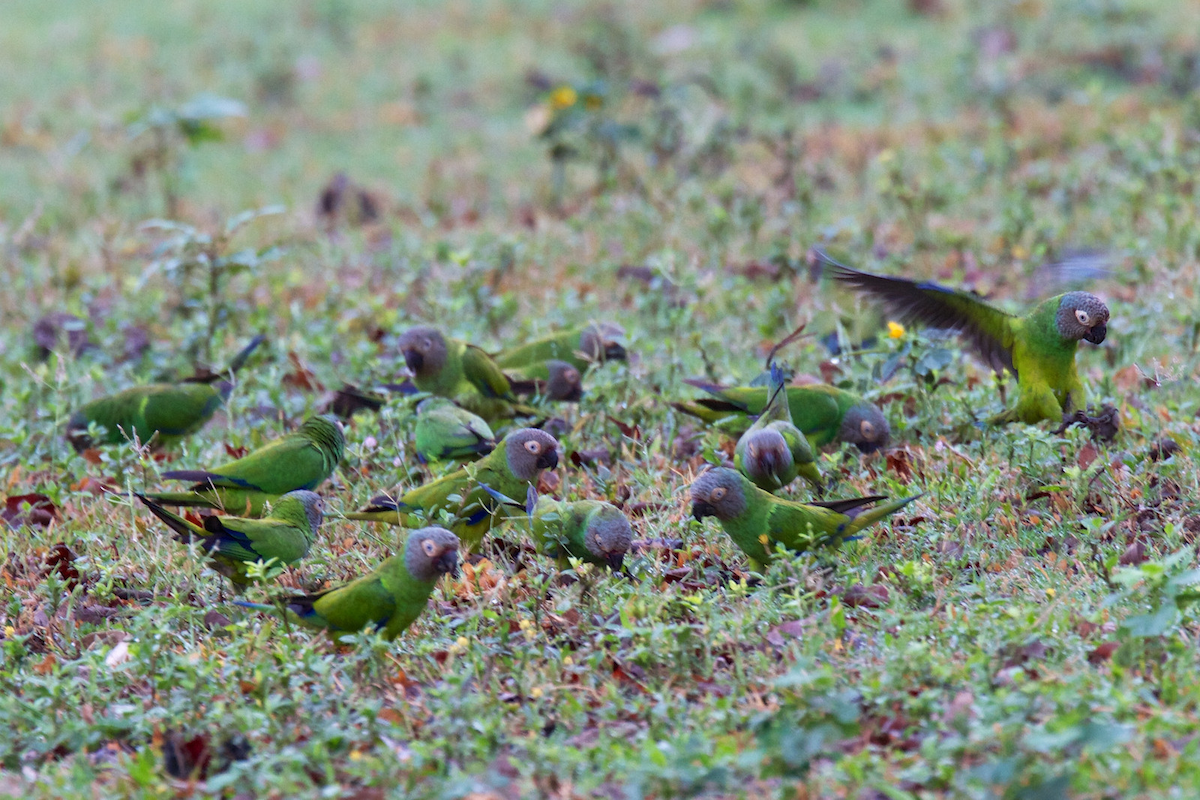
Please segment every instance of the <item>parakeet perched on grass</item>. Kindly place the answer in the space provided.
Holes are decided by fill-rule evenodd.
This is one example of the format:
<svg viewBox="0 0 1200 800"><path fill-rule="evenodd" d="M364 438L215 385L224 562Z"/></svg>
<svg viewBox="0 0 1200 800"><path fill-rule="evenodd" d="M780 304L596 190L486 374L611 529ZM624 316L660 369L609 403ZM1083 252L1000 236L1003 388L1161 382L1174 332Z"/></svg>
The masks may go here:
<svg viewBox="0 0 1200 800"><path fill-rule="evenodd" d="M708 516L715 516L737 546L759 567L769 564L776 542L796 552L810 551L825 545L835 545L902 508L921 495L893 501L868 509L868 505L886 499L880 495L820 503L800 503L777 497L756 487L748 478L731 469L716 468L702 474L691 486L693 516L698 521Z"/></svg>
<svg viewBox="0 0 1200 800"><path fill-rule="evenodd" d="M408 535L403 556L393 556L385 560L372 572L345 585L314 594L294 596L282 601L282 608L288 619L314 629L323 629L336 638L340 635L373 628L392 640L411 625L426 607L428 599L443 575L458 576L458 542L457 536L444 528L428 527L411 531ZM278 613L281 609L273 605L241 602L242 607Z"/></svg>
<svg viewBox="0 0 1200 800"><path fill-rule="evenodd" d="M89 402L73 413L67 424L66 436L77 451L104 444L121 444L135 439L144 445L152 440L159 446L171 446L181 438L197 431L210 419L226 400L232 388L231 382L216 374L207 373L190 380L175 384L158 383L133 387ZM233 359L225 374L236 372L265 338L259 335ZM98 438L88 435L88 427L94 424L104 430Z"/></svg>
<svg viewBox="0 0 1200 800"><path fill-rule="evenodd" d="M424 399L417 405L414 437L417 456L421 462L474 460L491 452L496 446L495 435L489 425L480 417L458 406L450 399L435 396Z"/></svg>
<svg viewBox="0 0 1200 800"><path fill-rule="evenodd" d="M620 570L632 541L632 530L628 519L619 509L608 503L594 500L558 501L548 497L537 499L530 516L532 536L539 553L556 559L561 566L567 566L567 557L571 556L593 564Z"/></svg>
<svg viewBox="0 0 1200 800"><path fill-rule="evenodd" d="M818 447L837 441L852 443L863 453L871 453L887 445L890 435L890 426L879 408L854 393L825 384L812 384L800 386L787 386L786 394L792 422L805 436L811 446ZM763 413L769 398L769 388L760 386L725 387L699 380L685 380L689 384L710 393L713 397L671 404L678 410L697 417L730 433L741 434L751 427L751 417Z"/></svg>
<svg viewBox="0 0 1200 800"><path fill-rule="evenodd" d="M161 473L164 479L196 482L189 491L146 493L149 499L168 505L211 507L250 517L261 516L264 502L271 501L283 494L300 489L314 489L329 477L343 457L345 441L341 423L331 416L314 416L305 421L299 428L228 464L209 470L181 470Z"/></svg>
<svg viewBox="0 0 1200 800"><path fill-rule="evenodd" d="M582 372L591 364L612 360L626 360L627 354L621 342L626 333L621 326L611 322L593 323L560 331L517 347L504 350L495 356L495 362L503 369L526 367L554 359L567 362Z"/></svg>
<svg viewBox="0 0 1200 800"><path fill-rule="evenodd" d="M789 484L799 475L819 491L823 488L821 477L816 467L814 454L804 434L792 423L783 370L775 363L770 368L769 399L767 405L750 428L739 438L735 450L734 465L758 487L769 492L774 492Z"/></svg>
<svg viewBox="0 0 1200 800"><path fill-rule="evenodd" d="M461 341L447 338L434 327L419 326L407 330L400 338L398 344L408 368L413 374L412 382L418 390L457 400L475 394L486 400L514 400L508 379L488 354L479 348Z"/></svg>
<svg viewBox="0 0 1200 800"><path fill-rule="evenodd" d="M510 433L483 459L431 482L393 496L381 495L373 498L364 508L344 516L351 519L415 527L435 518L437 513L446 508L456 516L451 529L467 546L476 547L491 527L500 504L479 484L484 484L495 492L508 497L525 497L528 486L536 483L542 470L555 468L558 464L557 441L549 434L537 429L519 429Z"/></svg>
<svg viewBox="0 0 1200 800"><path fill-rule="evenodd" d="M228 577L236 585L247 585L246 562L269 561L274 558L279 567L294 564L306 555L314 542L323 518L323 503L320 497L309 490L288 492L272 504L269 515L260 519L207 516L202 527L171 512L141 494L136 495L154 514L176 533L176 538L186 543L198 541L211 558L215 569Z"/></svg>
<svg viewBox="0 0 1200 800"><path fill-rule="evenodd" d="M948 288L932 282L919 282L856 271L824 257L825 265L835 279L877 299L901 319L959 332L976 352L996 373L1012 372L1017 378L1020 395L1016 407L994 418L997 423L1020 421L1031 424L1044 420L1061 422L1065 413L1086 409L1086 394L1078 376L1075 359L1078 342L1082 340L1098 345L1105 340L1110 310L1097 296L1076 290L1044 300L1024 316L1013 316L994 307L972 293Z"/></svg>
<svg viewBox="0 0 1200 800"><path fill-rule="evenodd" d="M577 402L583 397L582 377L580 370L566 361L552 359L523 367L505 368L515 395L522 396L539 396L552 401Z"/></svg>

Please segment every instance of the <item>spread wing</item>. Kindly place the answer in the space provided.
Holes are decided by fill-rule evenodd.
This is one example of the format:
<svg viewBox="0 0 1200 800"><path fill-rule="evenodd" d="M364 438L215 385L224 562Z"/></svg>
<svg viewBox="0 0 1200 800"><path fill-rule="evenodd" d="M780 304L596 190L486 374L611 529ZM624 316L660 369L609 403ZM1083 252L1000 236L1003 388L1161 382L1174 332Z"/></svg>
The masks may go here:
<svg viewBox="0 0 1200 800"><path fill-rule="evenodd" d="M1012 356L1015 317L992 306L972 293L953 289L931 282L919 282L861 272L837 263L824 254L819 255L825 267L835 279L879 300L892 312L907 322L919 322L931 327L953 330L961 334L983 360L997 372L1009 371L1016 374Z"/></svg>

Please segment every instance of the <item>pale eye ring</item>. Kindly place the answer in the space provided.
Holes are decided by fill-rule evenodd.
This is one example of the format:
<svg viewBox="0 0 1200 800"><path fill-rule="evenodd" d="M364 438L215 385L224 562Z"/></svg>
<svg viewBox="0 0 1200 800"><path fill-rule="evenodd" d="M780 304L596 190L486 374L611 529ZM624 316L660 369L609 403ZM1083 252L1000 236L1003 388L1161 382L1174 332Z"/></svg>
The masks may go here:
<svg viewBox="0 0 1200 800"><path fill-rule="evenodd" d="M577 371L572 369L566 371L565 377L568 382L574 383L579 380L579 375Z"/></svg>
<svg viewBox="0 0 1200 800"><path fill-rule="evenodd" d="M525 443L525 447L528 452L534 455L539 455L542 448L539 442L531 440Z"/></svg>
<svg viewBox="0 0 1200 800"><path fill-rule="evenodd" d="M437 548L435 543L431 539L427 539L422 542L422 548L427 557L431 557L431 558L437 555Z"/></svg>
<svg viewBox="0 0 1200 800"><path fill-rule="evenodd" d="M422 343L423 345L423 349L428 350L432 348L433 341L429 338L425 338Z"/></svg>
<svg viewBox="0 0 1200 800"><path fill-rule="evenodd" d="M863 437L868 440L873 440L875 436L875 426L868 420L863 420L860 424L860 432Z"/></svg>
<svg viewBox="0 0 1200 800"><path fill-rule="evenodd" d="M1088 326L1090 322L1090 317L1088 313L1081 309L1077 309L1074 314L1081 325Z"/></svg>
<svg viewBox="0 0 1200 800"><path fill-rule="evenodd" d="M723 487L715 487L710 494L710 499L715 502L721 501L726 494L726 489Z"/></svg>

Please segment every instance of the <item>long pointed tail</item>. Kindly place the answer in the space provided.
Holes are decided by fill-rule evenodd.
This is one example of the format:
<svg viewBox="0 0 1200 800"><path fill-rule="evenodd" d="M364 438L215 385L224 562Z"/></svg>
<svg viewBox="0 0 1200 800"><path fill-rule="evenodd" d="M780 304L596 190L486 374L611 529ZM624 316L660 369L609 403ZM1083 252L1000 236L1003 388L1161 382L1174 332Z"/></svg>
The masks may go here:
<svg viewBox="0 0 1200 800"><path fill-rule="evenodd" d="M869 509L853 511L849 512L852 518L843 535L848 538L869 526L889 516L905 506L923 496L924 492L916 495L892 501Z"/></svg>
<svg viewBox="0 0 1200 800"><path fill-rule="evenodd" d="M179 540L189 541L193 538L204 538L208 534L204 529L177 515L150 499L144 494L134 494L151 512L175 532Z"/></svg>

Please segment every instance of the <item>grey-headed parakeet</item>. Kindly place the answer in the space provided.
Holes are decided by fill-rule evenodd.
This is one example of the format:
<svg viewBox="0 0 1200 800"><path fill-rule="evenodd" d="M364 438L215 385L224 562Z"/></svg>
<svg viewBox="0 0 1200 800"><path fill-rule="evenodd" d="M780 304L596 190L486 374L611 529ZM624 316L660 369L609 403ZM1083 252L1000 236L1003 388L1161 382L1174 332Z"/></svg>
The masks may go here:
<svg viewBox="0 0 1200 800"><path fill-rule="evenodd" d="M282 601L282 608L288 619L310 628L326 630L333 637L372 628L392 640L411 625L421 614L438 582L446 573L457 577L459 540L453 533L441 527L427 527L411 531L406 540L403 555L389 557L370 573L344 585L317 593L290 597ZM276 612L281 610L274 605L242 602L238 605L263 611Z"/></svg>
<svg viewBox="0 0 1200 800"><path fill-rule="evenodd" d="M765 408L752 425L737 441L734 460L735 466L758 487L769 492L775 492L791 483L797 476L801 476L820 492L823 486L820 474L816 467L814 453L805 436L792 422L786 391L785 375L778 364L772 364L770 370L769 399Z"/></svg>
<svg viewBox="0 0 1200 800"><path fill-rule="evenodd" d="M560 565L566 566L568 555L587 562L617 570L621 568L632 541L632 531L629 521L622 511L608 503L594 500L560 501L547 497L537 498L530 515L531 531L538 553L557 559Z"/></svg>
<svg viewBox="0 0 1200 800"><path fill-rule="evenodd" d="M497 364L503 369L525 367L555 359L567 362L580 371L585 370L590 364L613 360L626 360L627 352L621 342L626 333L620 325L610 322L593 322L585 325L559 331L510 349L505 349L494 357Z"/></svg>
<svg viewBox="0 0 1200 800"><path fill-rule="evenodd" d="M566 361L552 359L527 366L506 369L514 394L521 396L538 396L551 401L577 402L583 397L582 376L580 370Z"/></svg>

